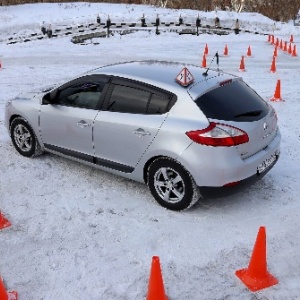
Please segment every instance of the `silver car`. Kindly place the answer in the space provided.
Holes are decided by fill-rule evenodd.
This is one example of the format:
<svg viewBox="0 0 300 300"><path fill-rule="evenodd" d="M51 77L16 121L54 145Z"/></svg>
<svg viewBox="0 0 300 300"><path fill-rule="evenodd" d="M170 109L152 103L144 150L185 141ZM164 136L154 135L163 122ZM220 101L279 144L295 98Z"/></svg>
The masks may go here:
<svg viewBox="0 0 300 300"><path fill-rule="evenodd" d="M279 156L281 138L274 109L240 78L218 71L208 70L195 66L167 62L146 61L117 64L98 68L80 76L62 85L38 92L21 95L7 102L5 113L5 124L17 151L22 155L28 157L36 156L45 151L71 158L136 181L146 183L157 202L164 207L174 210L181 210L191 207L200 197L230 194L261 178L274 166Z"/></svg>

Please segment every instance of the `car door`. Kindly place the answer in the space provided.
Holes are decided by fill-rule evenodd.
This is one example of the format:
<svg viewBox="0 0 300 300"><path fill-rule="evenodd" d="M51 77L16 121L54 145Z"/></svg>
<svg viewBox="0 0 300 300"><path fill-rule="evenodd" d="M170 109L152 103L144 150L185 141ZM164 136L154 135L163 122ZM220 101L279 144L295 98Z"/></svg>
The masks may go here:
<svg viewBox="0 0 300 300"><path fill-rule="evenodd" d="M87 76L77 79L66 84L54 91L55 96L48 102L46 95L41 106L40 117L40 131L44 144L47 149L56 151L71 156L91 162L93 162L94 150L92 136L94 121L98 113L101 106L102 93L108 80L107 77L92 75L94 76Z"/></svg>
<svg viewBox="0 0 300 300"><path fill-rule="evenodd" d="M94 139L96 163L104 166L124 172L132 172L145 151L154 139L167 116L168 111L174 102L173 94L153 88L137 83L118 78L114 78L109 90L108 95L105 102L105 106L96 117L94 127Z"/></svg>

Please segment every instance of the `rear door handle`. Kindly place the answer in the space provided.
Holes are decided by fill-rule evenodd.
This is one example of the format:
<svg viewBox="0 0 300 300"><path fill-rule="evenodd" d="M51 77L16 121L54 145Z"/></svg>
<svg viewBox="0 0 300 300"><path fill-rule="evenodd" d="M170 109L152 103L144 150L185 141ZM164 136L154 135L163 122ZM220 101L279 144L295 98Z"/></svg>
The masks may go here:
<svg viewBox="0 0 300 300"><path fill-rule="evenodd" d="M82 128L89 127L92 125L83 120L82 120L78 122L77 125Z"/></svg>
<svg viewBox="0 0 300 300"><path fill-rule="evenodd" d="M138 137L144 136L151 135L151 133L147 131L143 130L145 129L139 128L133 131L134 134L140 136Z"/></svg>

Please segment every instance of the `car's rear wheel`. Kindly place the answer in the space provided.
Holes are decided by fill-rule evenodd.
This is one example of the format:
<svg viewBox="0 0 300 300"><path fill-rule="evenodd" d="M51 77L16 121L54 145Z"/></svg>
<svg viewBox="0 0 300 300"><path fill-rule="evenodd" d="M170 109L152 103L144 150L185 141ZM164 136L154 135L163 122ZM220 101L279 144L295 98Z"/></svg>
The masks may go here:
<svg viewBox="0 0 300 300"><path fill-rule="evenodd" d="M158 158L151 163L148 170L148 186L153 196L159 204L166 208L177 211L186 209L194 205L200 199L200 193L193 178L187 170L183 166L171 159L165 158Z"/></svg>
<svg viewBox="0 0 300 300"><path fill-rule="evenodd" d="M20 117L16 117L12 122L10 127L10 131L13 144L17 151L22 155L27 157L31 157L39 155L43 152L42 151L35 134L31 127L26 120Z"/></svg>

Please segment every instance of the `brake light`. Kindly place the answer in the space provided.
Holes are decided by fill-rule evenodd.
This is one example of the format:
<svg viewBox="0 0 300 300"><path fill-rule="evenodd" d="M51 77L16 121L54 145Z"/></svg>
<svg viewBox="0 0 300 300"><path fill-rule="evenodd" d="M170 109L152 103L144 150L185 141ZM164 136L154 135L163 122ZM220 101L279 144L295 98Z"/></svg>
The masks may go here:
<svg viewBox="0 0 300 300"><path fill-rule="evenodd" d="M226 80L219 83L219 86L224 86L224 85L232 83L232 79L228 79L230 80Z"/></svg>
<svg viewBox="0 0 300 300"><path fill-rule="evenodd" d="M232 187L237 185L241 182L239 181L235 182L231 182L224 185L222 186L227 187Z"/></svg>
<svg viewBox="0 0 300 300"><path fill-rule="evenodd" d="M218 147L221 146L226 147L235 146L241 144L247 143L249 140L247 133L242 130L232 126L223 124L216 123L212 122L208 127L202 130L191 131L186 133L189 138L195 142L199 144Z"/></svg>

